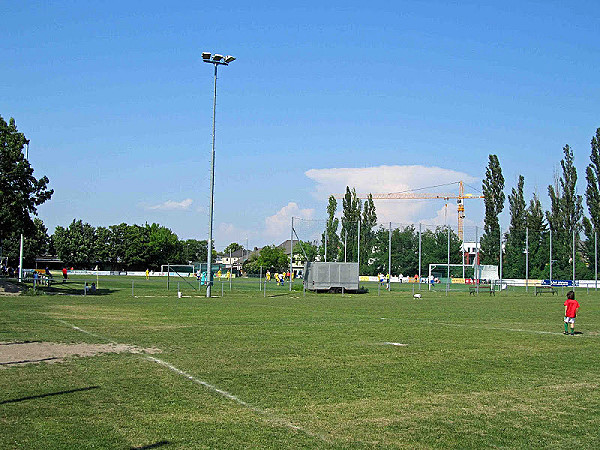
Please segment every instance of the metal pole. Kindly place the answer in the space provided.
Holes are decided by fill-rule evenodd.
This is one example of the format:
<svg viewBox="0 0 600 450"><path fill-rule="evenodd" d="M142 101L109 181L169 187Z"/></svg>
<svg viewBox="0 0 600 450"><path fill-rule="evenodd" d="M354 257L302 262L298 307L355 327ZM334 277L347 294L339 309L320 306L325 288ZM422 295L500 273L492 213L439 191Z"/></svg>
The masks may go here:
<svg viewBox="0 0 600 450"><path fill-rule="evenodd" d="M134 281L132 281L132 298L134 295Z"/></svg>
<svg viewBox="0 0 600 450"><path fill-rule="evenodd" d="M23 233L21 233L20 238L20 251L19 262L18 281L22 283L23 268L23 264L24 242L24 238ZM29 142L25 142L25 160L28 160L28 156Z"/></svg>
<svg viewBox="0 0 600 450"><path fill-rule="evenodd" d="M230 250L230 268L229 281L230 293L232 289L233 265L231 247Z"/></svg>
<svg viewBox="0 0 600 450"><path fill-rule="evenodd" d="M502 229L501 227L499 228L500 232L500 237L499 242L500 246L499 253L499 269L500 293L502 290L502 280L503 260L502 237ZM464 258L463 260L463 267L464 265Z"/></svg>
<svg viewBox="0 0 600 450"><path fill-rule="evenodd" d="M324 253L324 261L327 262L327 250L328 232L328 227L326 223L325 238L324 246L325 244Z"/></svg>
<svg viewBox="0 0 600 450"><path fill-rule="evenodd" d="M574 289L575 287L575 283L576 273L575 275L576 267L575 258L576 254L575 247L576 249L575 240L576 236L575 235L575 229L573 230L572 249L572 258L573 264L572 262L573 274L572 280L573 286Z"/></svg>
<svg viewBox="0 0 600 450"><path fill-rule="evenodd" d="M167 281L167 290L171 289L170 288L170 265L168 264Z"/></svg>
<svg viewBox="0 0 600 450"><path fill-rule="evenodd" d="M528 227L526 227L526 247L525 251L526 255L526 292L528 292L528 288L529 266L529 259L528 240Z"/></svg>
<svg viewBox="0 0 600 450"><path fill-rule="evenodd" d="M262 290L262 264L260 267L259 284L259 291Z"/></svg>
<svg viewBox="0 0 600 450"><path fill-rule="evenodd" d="M419 261L418 274L419 280L419 289L421 289L421 276L422 256L422 249L421 245L422 241L421 242L422 232L422 225L423 224L419 223L419 253L418 257Z"/></svg>
<svg viewBox="0 0 600 450"><path fill-rule="evenodd" d="M478 295L479 289L479 250L478 239L479 241L478 232L478 226L476 226L475 229L475 233L476 237L475 242L475 247L476 253L474 265L475 269L474 280L475 278L476 287L476 291Z"/></svg>
<svg viewBox="0 0 600 450"><path fill-rule="evenodd" d="M347 262L347 230L345 230L344 248L344 262Z"/></svg>
<svg viewBox="0 0 600 450"><path fill-rule="evenodd" d="M392 240L391 221L389 224L389 235L388 256L388 264L389 270L388 275L389 273L388 284L388 291L391 291L391 276L392 272L391 263L391 250Z"/></svg>
<svg viewBox="0 0 600 450"><path fill-rule="evenodd" d="M290 249L290 267L289 286L289 290L291 293L292 289L292 284L293 264L293 234L294 230L293 225L294 219L292 215L291 222L291 228Z"/></svg>
<svg viewBox="0 0 600 450"><path fill-rule="evenodd" d="M552 230L550 227L549 234L549 278L550 286L552 286Z"/></svg>
<svg viewBox="0 0 600 450"><path fill-rule="evenodd" d="M208 244L207 267L207 286L206 297L211 298L212 272L212 249L213 245L212 241L213 227L213 215L214 193L214 182L215 150L216 115L217 83L217 69L218 65L214 63L214 87L213 110L213 124L212 143L211 166L210 191L209 210L209 229Z"/></svg>
<svg viewBox="0 0 600 450"><path fill-rule="evenodd" d="M448 288L450 283L450 228L448 225L447 232L447 275L446 292L448 292Z"/></svg>
<svg viewBox="0 0 600 450"><path fill-rule="evenodd" d="M595 230L594 234L595 240L595 290L597 290L598 286L598 257L597 238L597 233Z"/></svg>
<svg viewBox="0 0 600 450"><path fill-rule="evenodd" d="M357 242L358 244L357 259L359 270L359 275L360 273L360 239L361 223L359 218L358 225L358 235Z"/></svg>

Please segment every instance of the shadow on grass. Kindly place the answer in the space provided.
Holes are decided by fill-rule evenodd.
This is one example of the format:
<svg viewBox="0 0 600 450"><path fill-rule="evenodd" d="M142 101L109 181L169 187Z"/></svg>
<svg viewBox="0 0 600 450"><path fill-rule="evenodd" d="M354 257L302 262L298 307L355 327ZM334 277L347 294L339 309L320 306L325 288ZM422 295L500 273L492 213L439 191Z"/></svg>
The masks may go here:
<svg viewBox="0 0 600 450"><path fill-rule="evenodd" d="M46 358L31 360L24 360L16 361L2 362L1 361L0 366L7 365L21 364L34 363L52 360L56 360L60 358L54 357L48 357L50 358Z"/></svg>
<svg viewBox="0 0 600 450"><path fill-rule="evenodd" d="M143 446L133 447L129 448L132 450L143 450L157 448L167 445L171 444L171 442L166 440L161 441L157 442L156 443Z"/></svg>
<svg viewBox="0 0 600 450"><path fill-rule="evenodd" d="M36 291L50 295L75 295L84 296L84 290L83 285L77 287L73 286L68 286L64 284L58 284L55 286L44 286L36 287ZM98 289L93 293L87 292L85 296L100 296L109 295L118 291L114 289L108 289L104 288L102 289Z"/></svg>
<svg viewBox="0 0 600 450"><path fill-rule="evenodd" d="M43 398L73 393L87 391L101 388L98 386L90 386L88 387L82 388L62 391L32 396L24 397L16 399L12 399L8 400L0 401L0 405L5 404L21 402L23 401Z"/></svg>

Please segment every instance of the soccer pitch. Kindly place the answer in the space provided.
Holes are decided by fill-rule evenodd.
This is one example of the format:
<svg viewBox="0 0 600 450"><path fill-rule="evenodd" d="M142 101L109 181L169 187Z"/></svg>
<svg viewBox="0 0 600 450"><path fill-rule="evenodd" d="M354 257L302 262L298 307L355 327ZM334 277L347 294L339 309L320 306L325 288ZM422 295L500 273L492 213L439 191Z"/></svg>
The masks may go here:
<svg viewBox="0 0 600 450"><path fill-rule="evenodd" d="M336 295L305 293L269 283L266 294L258 291L258 280L234 280L232 292L226 282L223 297L208 299L181 281L182 298L177 298L177 280L167 292L165 278L101 277L98 295L81 296L83 282L96 279L71 277L67 284L57 284L52 295L0 297L0 356L27 345L47 343L112 345L113 350L92 356L42 357L34 364L25 359L2 360L0 375L2 382L0 448L430 448L533 447L600 448L600 292L577 290L581 308L574 337L562 335L563 296L534 295L517 289L496 295L421 291L423 298L413 299L412 286L378 294L377 284L361 283L370 288L368 294ZM221 295L221 286L218 282L212 294Z"/></svg>

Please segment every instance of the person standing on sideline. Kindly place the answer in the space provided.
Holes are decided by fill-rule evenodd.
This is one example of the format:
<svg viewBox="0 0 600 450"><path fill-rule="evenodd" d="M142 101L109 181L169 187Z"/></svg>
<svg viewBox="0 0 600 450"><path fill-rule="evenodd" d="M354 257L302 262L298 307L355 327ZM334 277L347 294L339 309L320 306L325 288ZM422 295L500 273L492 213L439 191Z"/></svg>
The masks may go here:
<svg viewBox="0 0 600 450"><path fill-rule="evenodd" d="M145 272L146 280L149 280L149 271L147 268Z"/></svg>
<svg viewBox="0 0 600 450"><path fill-rule="evenodd" d="M567 299L564 304L565 308L564 319L564 325L565 329L564 333L565 335L569 334L569 323L570 325L570 334L574 336L574 329L575 319L578 311L580 307L579 303L575 299L575 294L573 290L570 290L567 294Z"/></svg>
<svg viewBox="0 0 600 450"><path fill-rule="evenodd" d="M66 283L67 279L68 279L67 268L65 267L63 267L62 271L63 279L63 283Z"/></svg>

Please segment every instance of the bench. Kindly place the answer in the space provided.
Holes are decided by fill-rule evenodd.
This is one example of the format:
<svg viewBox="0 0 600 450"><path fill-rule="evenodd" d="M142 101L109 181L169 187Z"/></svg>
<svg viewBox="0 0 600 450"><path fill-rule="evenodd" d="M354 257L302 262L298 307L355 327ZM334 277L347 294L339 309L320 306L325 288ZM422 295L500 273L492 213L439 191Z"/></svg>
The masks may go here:
<svg viewBox="0 0 600 450"><path fill-rule="evenodd" d="M495 296L495 291L492 286L488 284L489 285L485 285L473 286L469 287L469 295L474 295L479 291L477 290L485 292L486 290L488 291L490 296L493 295Z"/></svg>
<svg viewBox="0 0 600 450"><path fill-rule="evenodd" d="M546 292L551 293L552 295L556 295L559 293L551 286L535 286L535 294L536 296Z"/></svg>

